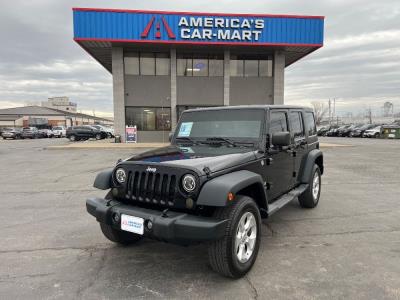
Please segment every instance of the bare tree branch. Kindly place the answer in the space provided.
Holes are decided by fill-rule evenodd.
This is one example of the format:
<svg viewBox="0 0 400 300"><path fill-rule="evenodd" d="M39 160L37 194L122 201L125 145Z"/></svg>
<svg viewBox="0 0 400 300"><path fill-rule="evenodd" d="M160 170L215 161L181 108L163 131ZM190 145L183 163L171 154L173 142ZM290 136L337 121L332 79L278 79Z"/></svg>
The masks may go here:
<svg viewBox="0 0 400 300"><path fill-rule="evenodd" d="M316 101L315 101L311 103L313 107L314 111L316 124L319 125L324 117L328 111L328 107L327 106L326 107L324 102Z"/></svg>

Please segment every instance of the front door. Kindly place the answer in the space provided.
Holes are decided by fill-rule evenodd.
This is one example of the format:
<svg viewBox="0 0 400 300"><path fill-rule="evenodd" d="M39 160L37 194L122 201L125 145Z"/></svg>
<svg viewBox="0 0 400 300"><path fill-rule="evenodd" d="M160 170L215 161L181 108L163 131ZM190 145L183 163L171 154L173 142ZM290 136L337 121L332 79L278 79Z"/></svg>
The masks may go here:
<svg viewBox="0 0 400 300"><path fill-rule="evenodd" d="M288 119L288 110L278 110L272 109L269 113L269 124L266 128L269 139L270 148L272 151L267 152L267 162L264 166L268 200L269 202L273 202L276 198L285 193L291 188L293 175L293 158L291 152L286 149L280 149L271 144L271 137L274 132L289 132Z"/></svg>

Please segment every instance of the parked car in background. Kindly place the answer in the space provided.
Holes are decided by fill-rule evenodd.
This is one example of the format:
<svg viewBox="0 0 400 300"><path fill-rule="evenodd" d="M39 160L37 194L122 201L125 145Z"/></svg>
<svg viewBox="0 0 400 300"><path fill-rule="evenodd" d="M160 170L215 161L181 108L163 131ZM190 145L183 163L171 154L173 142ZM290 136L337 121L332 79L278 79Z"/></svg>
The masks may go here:
<svg viewBox="0 0 400 300"><path fill-rule="evenodd" d="M317 131L317 135L320 136L326 136L327 132L333 127L330 126L324 126L320 128Z"/></svg>
<svg viewBox="0 0 400 300"><path fill-rule="evenodd" d="M36 127L24 127L22 130L21 134L21 138L24 139L28 138L33 139L39 138L41 135Z"/></svg>
<svg viewBox="0 0 400 300"><path fill-rule="evenodd" d="M87 125L83 125L81 126L77 126L69 127L66 131L66 137L72 141L86 140L90 138L94 138L98 140L107 138L107 133L103 131L101 131L96 128L92 126Z"/></svg>
<svg viewBox="0 0 400 300"><path fill-rule="evenodd" d="M363 136L366 137L372 138L370 137L379 138L381 135L381 126L377 126L373 128L365 131Z"/></svg>
<svg viewBox="0 0 400 300"><path fill-rule="evenodd" d="M40 129L39 132L42 138L50 138L54 137L54 134L52 130L50 129Z"/></svg>
<svg viewBox="0 0 400 300"><path fill-rule="evenodd" d="M365 124L361 126L352 131L350 136L355 137L362 137L365 131L373 128L377 126L374 124Z"/></svg>
<svg viewBox="0 0 400 300"><path fill-rule="evenodd" d="M107 137L109 138L113 137L112 136L110 132L109 129L101 125L93 125L91 126L97 129L103 133L106 134Z"/></svg>
<svg viewBox="0 0 400 300"><path fill-rule="evenodd" d="M102 125L101 125L106 132L108 133L110 138L113 138L114 136L114 128L112 126Z"/></svg>
<svg viewBox="0 0 400 300"><path fill-rule="evenodd" d="M342 128L338 129L337 136L342 137L344 137L349 136L350 132L357 127L355 126L357 125L348 125L344 126Z"/></svg>
<svg viewBox="0 0 400 300"><path fill-rule="evenodd" d="M17 139L21 138L21 130L17 128L3 128L1 134L2 138L5 139Z"/></svg>
<svg viewBox="0 0 400 300"><path fill-rule="evenodd" d="M65 137L66 135L66 128L63 126L56 126L52 128L52 129L54 136L55 137L62 138L60 137Z"/></svg>
<svg viewBox="0 0 400 300"><path fill-rule="evenodd" d="M343 129L347 126L349 125L340 126L340 127L336 125L337 126L332 126L330 130L326 133L326 136L338 136L338 132Z"/></svg>

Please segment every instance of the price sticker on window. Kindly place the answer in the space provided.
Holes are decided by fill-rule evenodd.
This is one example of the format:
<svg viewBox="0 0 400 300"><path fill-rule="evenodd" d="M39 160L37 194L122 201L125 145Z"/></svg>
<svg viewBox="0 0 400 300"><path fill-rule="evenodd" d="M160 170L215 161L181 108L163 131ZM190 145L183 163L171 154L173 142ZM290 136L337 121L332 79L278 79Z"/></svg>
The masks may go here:
<svg viewBox="0 0 400 300"><path fill-rule="evenodd" d="M178 137L186 137L190 136L191 130L192 130L193 122L183 122L180 127L178 135Z"/></svg>

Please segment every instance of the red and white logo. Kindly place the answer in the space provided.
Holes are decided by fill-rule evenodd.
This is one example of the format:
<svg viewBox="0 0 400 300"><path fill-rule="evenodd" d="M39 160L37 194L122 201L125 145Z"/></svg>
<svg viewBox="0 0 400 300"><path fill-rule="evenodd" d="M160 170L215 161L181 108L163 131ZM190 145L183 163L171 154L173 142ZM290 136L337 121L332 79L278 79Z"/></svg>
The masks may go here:
<svg viewBox="0 0 400 300"><path fill-rule="evenodd" d="M171 39L175 39L176 37L174 33L172 31L169 25L164 17L160 17L162 18L160 23L160 19L153 16L146 26L141 34L141 38L148 38L149 34L150 31L153 26L154 22L156 30L155 33L155 38L160 39L161 37L161 23L162 21L163 26L165 29L167 33L168 38Z"/></svg>

